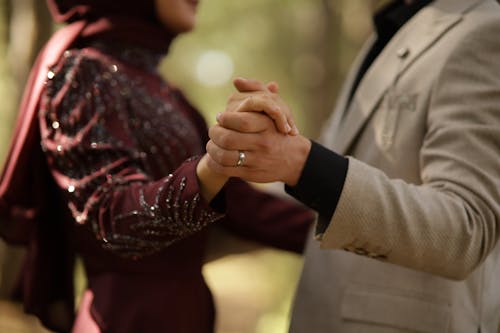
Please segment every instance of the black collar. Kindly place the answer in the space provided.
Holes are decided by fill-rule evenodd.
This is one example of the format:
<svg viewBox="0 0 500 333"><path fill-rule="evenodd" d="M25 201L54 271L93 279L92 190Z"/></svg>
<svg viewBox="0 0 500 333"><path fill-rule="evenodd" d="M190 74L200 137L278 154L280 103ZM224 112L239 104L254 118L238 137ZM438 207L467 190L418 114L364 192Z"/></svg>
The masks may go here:
<svg viewBox="0 0 500 333"><path fill-rule="evenodd" d="M414 1L410 4L405 4L403 0L396 0L383 7L380 11L378 11L374 17L374 23L375 29L379 38L387 41L407 22L422 8L432 2L432 0L418 0Z"/></svg>

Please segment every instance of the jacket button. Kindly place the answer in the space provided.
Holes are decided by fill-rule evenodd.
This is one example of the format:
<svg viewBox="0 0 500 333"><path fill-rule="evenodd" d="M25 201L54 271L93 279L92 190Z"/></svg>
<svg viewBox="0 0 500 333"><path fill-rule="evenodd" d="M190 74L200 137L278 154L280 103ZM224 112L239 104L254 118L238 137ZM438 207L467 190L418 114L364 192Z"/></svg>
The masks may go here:
<svg viewBox="0 0 500 333"><path fill-rule="evenodd" d="M403 47L398 50L397 51L397 56L401 59L405 59L410 53L410 51L408 47Z"/></svg>

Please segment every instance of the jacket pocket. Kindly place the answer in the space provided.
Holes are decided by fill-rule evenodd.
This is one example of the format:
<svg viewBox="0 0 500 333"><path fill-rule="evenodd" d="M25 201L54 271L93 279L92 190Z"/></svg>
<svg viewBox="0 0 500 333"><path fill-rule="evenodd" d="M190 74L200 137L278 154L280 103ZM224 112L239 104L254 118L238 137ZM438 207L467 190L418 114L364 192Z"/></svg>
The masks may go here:
<svg viewBox="0 0 500 333"><path fill-rule="evenodd" d="M379 125L377 138L380 147L384 150L390 149L394 142L398 126L399 118L406 113L415 111L417 106L417 94L398 94L391 89L386 95L379 111Z"/></svg>
<svg viewBox="0 0 500 333"><path fill-rule="evenodd" d="M443 333L448 332L450 316L450 307L445 304L441 304L426 300L415 298L405 295L397 295L392 291L384 293L370 290L369 291L356 289L349 287L344 294L341 309L341 316L344 321L351 321L380 326L385 326L404 331L427 333Z"/></svg>

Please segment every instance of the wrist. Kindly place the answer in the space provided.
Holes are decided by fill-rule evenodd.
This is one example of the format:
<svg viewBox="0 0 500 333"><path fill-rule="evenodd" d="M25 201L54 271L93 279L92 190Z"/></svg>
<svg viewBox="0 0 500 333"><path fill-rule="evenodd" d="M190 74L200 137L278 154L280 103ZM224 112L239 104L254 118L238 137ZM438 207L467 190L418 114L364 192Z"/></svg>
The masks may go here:
<svg viewBox="0 0 500 333"><path fill-rule="evenodd" d="M200 187L201 194L206 201L211 201L215 195L219 192L227 181L228 177L217 173L212 170L208 165L207 160L209 155L204 155L200 160L197 166L196 171Z"/></svg>
<svg viewBox="0 0 500 333"><path fill-rule="evenodd" d="M297 185L301 176L303 170L311 149L311 141L307 138L301 135L293 136L290 152L289 154L290 158L288 165L290 172L284 181L288 186L293 187Z"/></svg>

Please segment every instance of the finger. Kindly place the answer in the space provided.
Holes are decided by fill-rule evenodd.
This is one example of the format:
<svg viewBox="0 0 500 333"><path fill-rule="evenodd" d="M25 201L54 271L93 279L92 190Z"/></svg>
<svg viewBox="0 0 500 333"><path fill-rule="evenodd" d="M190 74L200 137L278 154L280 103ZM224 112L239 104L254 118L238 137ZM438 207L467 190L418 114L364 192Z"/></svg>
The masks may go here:
<svg viewBox="0 0 500 333"><path fill-rule="evenodd" d="M271 91L256 91L252 92L237 92L232 94L228 99L225 111L228 112L235 112L238 107L247 99L260 98L264 100L268 100L279 108L277 101L274 99L279 95L269 92Z"/></svg>
<svg viewBox="0 0 500 333"><path fill-rule="evenodd" d="M231 167L246 168L250 166L250 161L249 163L251 153L250 151L236 150L227 150L218 146L218 145L211 140L209 140L206 146L207 154L216 162L220 165L226 167Z"/></svg>
<svg viewBox="0 0 500 333"><path fill-rule="evenodd" d="M207 155L207 166L215 172L226 176L229 177L240 177L242 172L244 170L243 168L239 168L224 166L220 164L211 157L213 156Z"/></svg>
<svg viewBox="0 0 500 333"><path fill-rule="evenodd" d="M247 151L256 149L262 145L261 140L261 134L246 133L242 133L227 129L219 125L213 125L209 130L209 136L212 141L218 146L223 149L228 150L242 150Z"/></svg>
<svg viewBox="0 0 500 333"><path fill-rule="evenodd" d="M299 130L294 120L293 115L289 114L287 116L287 122L291 129L288 133L290 135L295 136L300 134Z"/></svg>
<svg viewBox="0 0 500 333"><path fill-rule="evenodd" d="M255 96L252 96L244 100L235 111L240 112L257 112L255 111L266 113L270 118L274 120L277 130L283 134L287 134L293 129L288 123L287 117L282 111L279 105L272 99L265 95L259 95Z"/></svg>
<svg viewBox="0 0 500 333"><path fill-rule="evenodd" d="M255 112L226 112L220 113L217 117L217 121L219 125L227 129L233 130L238 132L247 133L258 133L275 126L274 125L273 120L264 114L259 113Z"/></svg>
<svg viewBox="0 0 500 333"><path fill-rule="evenodd" d="M259 80L243 78L242 77L238 77L233 80L233 83L236 89L241 92L245 92L264 91L268 91L268 89L266 85L260 81Z"/></svg>
<svg viewBox="0 0 500 333"><path fill-rule="evenodd" d="M256 91L254 92L237 92L232 94L228 100L227 103L225 111L228 112L235 112L235 111L246 99L265 94L267 94L270 92Z"/></svg>
<svg viewBox="0 0 500 333"><path fill-rule="evenodd" d="M214 161L221 166L231 166L236 164L236 163L233 159L232 163L228 158L228 150L226 150L217 146L212 140L209 140L206 145L206 150L209 157Z"/></svg>
<svg viewBox="0 0 500 333"><path fill-rule="evenodd" d="M279 84L274 81L272 81L267 84L267 89L271 92L277 94L279 93Z"/></svg>
<svg viewBox="0 0 500 333"><path fill-rule="evenodd" d="M268 109L262 110L239 110L240 111L258 111L266 113L276 121L278 130L284 134L296 135L300 134L291 114L286 114L282 116L276 113L284 113L279 108L279 104L275 100L271 98L273 104L268 105L271 108L276 108L273 110ZM247 92L235 93L230 97L225 112L235 112L240 108L251 106L254 104L248 102L242 103L247 99L252 99L252 103L254 98L263 98L265 100L270 98L269 92L255 92L251 93ZM272 89L277 91L278 87L275 82L272 82L267 85ZM220 113L216 117L217 121L220 115ZM286 118L286 124L285 121L285 116ZM256 109L257 105L255 105Z"/></svg>

